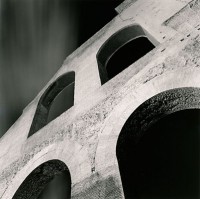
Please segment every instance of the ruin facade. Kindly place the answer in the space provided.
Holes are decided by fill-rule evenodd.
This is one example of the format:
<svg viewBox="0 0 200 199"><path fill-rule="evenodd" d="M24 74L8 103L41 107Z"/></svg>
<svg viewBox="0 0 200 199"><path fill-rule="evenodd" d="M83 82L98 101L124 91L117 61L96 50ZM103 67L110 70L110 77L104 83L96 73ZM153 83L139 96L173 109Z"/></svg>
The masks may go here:
<svg viewBox="0 0 200 199"><path fill-rule="evenodd" d="M81 46L64 61L63 65L36 97L24 110L20 117L0 140L0 199L29 199L38 198L47 185L59 176L64 175L66 186L66 198L85 198L89 199L108 198L169 198L175 194L175 198L184 198L180 190L185 189L184 195L188 197L192 195L197 198L198 187L196 181L186 190L188 186L179 182L189 179L182 177L185 170L174 179L174 175L168 175L178 170L172 168L175 160L183 154L176 151L177 146L190 148L189 142L192 132L187 132L183 141L180 135L166 133L163 138L159 138L175 119L181 126L191 119L198 123L198 111L200 104L200 2L196 0L126 0L116 8L118 15L91 38ZM67 94L65 111L49 118L50 112L56 98L64 89ZM175 118L168 120L166 127L154 134L155 129L151 130L154 126L171 115ZM189 156L198 154L198 147L195 151L189 150ZM180 113L184 115L181 120L173 115ZM194 176L197 175L193 162L190 171L194 169ZM180 159L184 168L183 162L191 162ZM192 143L199 138L193 137ZM170 142L175 138L174 143Z"/></svg>

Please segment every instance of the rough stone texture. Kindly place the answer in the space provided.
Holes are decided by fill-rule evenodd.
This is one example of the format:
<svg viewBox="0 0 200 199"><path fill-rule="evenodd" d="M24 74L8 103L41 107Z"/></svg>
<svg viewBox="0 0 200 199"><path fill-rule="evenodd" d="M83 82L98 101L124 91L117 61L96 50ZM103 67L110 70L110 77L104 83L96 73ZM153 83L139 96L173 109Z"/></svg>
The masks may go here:
<svg viewBox="0 0 200 199"><path fill-rule="evenodd" d="M179 0L136 0L128 0L117 9L120 14L66 59L60 69L33 101L25 108L22 115L0 140L0 199L11 199L28 175L36 168L43 163L56 158L66 164L71 176L71 198L124 198L116 155L116 144L121 131L125 123L132 113L137 114L141 128L146 128L154 121L163 114L169 114L174 111L192 107L199 108L200 68L200 28L199 21L200 5L199 1ZM156 48L113 78L101 86L96 58L97 51L111 35L122 28L134 24L140 24L159 44ZM70 71L75 71L75 91L74 106L28 138L28 134L41 96L52 83L63 74ZM150 110L151 114L147 115L145 110ZM142 112L138 116L138 112L142 107Z"/></svg>
<svg viewBox="0 0 200 199"><path fill-rule="evenodd" d="M199 108L200 106L200 89L198 88L193 88L189 87L187 88L182 88L169 90L158 94L146 101L136 109L132 115L130 116L126 122L129 125L124 125L124 127L121 131L119 138L118 145L119 150L121 148L119 144L123 144L126 142L130 142L131 139L132 144L136 144L146 130L157 121L162 118L169 114L182 110L187 109L192 109ZM133 131L133 127L134 125L134 129Z"/></svg>

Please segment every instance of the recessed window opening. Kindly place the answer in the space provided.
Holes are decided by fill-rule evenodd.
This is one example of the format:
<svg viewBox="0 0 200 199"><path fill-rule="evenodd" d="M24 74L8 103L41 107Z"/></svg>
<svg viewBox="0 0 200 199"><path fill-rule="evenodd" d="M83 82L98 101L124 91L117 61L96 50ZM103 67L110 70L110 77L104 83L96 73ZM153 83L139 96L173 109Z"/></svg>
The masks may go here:
<svg viewBox="0 0 200 199"><path fill-rule="evenodd" d="M74 96L75 76L75 72L69 72L61 76L54 82L50 85L41 97L39 101L33 121L30 129L29 136L30 136L36 132L54 119L74 105Z"/></svg>
<svg viewBox="0 0 200 199"><path fill-rule="evenodd" d="M47 123L48 123L60 115L66 110L67 110L74 105L74 98L70 97L73 96L74 96L74 86L75 86L74 82L72 82L60 92L57 96L53 101L49 112L48 119Z"/></svg>
<svg viewBox="0 0 200 199"><path fill-rule="evenodd" d="M153 37L149 35L147 31L144 30L141 26L137 25L132 25L134 26L129 26L124 28L120 30L114 34L104 43L100 49L97 54L97 59L99 71L101 82L103 84L121 72L126 68L152 50L158 43Z"/></svg>
<svg viewBox="0 0 200 199"><path fill-rule="evenodd" d="M200 174L199 170L200 164L200 155L199 151L200 143L200 128L199 124L200 118L200 109L188 109L180 110L181 106L185 108L195 106L198 101L195 95L191 95L190 100L188 96L184 99L178 94L177 104L173 103L176 97L172 95L169 97L163 96L158 102L155 98L142 105L136 110L132 114L128 119L124 125L119 136L117 144L116 152L125 198L142 199L150 199L155 198L164 199L168 198L185 199L196 199L200 198L199 190L200 184ZM169 110L175 108L178 110L170 114L169 114ZM193 105L191 102L191 98L196 100ZM166 100L171 101L169 104L162 102ZM182 103L179 102L183 99ZM185 102L189 104L184 104Z"/></svg>
<svg viewBox="0 0 200 199"><path fill-rule="evenodd" d="M44 163L39 166L29 174L22 184L20 186L16 192L13 198L14 199L19 199L23 198L30 199L70 199L71 195L71 179L69 171L67 167L62 161L56 160L51 160Z"/></svg>

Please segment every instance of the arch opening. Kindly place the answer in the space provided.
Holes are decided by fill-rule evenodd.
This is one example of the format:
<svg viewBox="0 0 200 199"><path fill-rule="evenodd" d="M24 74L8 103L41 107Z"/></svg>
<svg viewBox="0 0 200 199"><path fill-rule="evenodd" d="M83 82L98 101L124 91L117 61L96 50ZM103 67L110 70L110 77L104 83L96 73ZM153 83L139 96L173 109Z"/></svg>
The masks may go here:
<svg viewBox="0 0 200 199"><path fill-rule="evenodd" d="M42 164L32 171L26 178L20 186L13 197L13 199L22 199L20 198L27 199L70 199L71 195L71 179L69 171L66 165L62 161L58 160L51 160Z"/></svg>
<svg viewBox="0 0 200 199"><path fill-rule="evenodd" d="M118 31L109 38L102 46L99 50L97 54L97 60L99 71L101 82L103 84L121 72L126 68L152 50L158 43L151 35L140 26L138 25L132 25L134 26L129 26L122 29Z"/></svg>
<svg viewBox="0 0 200 199"><path fill-rule="evenodd" d="M146 102L136 109L128 119L124 125L119 136L117 144L117 157L125 198L146 199L155 198L164 199L169 198L184 199L195 199L199 198L199 184L200 180L199 169L200 163L199 150L200 124L199 93L200 92L193 88L176 89L159 94Z"/></svg>
<svg viewBox="0 0 200 199"><path fill-rule="evenodd" d="M38 103L38 104L29 133L28 137L32 135L47 124L53 120L61 114L70 108L74 105L74 96L75 76L75 72L71 71L61 76L54 82L50 85L41 97Z"/></svg>

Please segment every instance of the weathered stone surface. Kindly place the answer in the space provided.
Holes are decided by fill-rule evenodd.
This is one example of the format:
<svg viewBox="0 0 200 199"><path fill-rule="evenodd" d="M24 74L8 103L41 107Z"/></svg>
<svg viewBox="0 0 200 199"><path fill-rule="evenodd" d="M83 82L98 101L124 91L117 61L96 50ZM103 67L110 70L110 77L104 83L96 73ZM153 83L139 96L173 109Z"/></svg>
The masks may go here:
<svg viewBox="0 0 200 199"><path fill-rule="evenodd" d="M169 114L175 111L188 108L199 108L200 86L200 46L199 1L192 1L186 0L182 1L154 0L149 1L143 0L133 1L127 1L117 10L120 14L65 60L62 67L32 102L24 110L23 114L0 140L0 199L11 199L29 174L40 165L49 160L56 159L60 160L66 164L70 172L72 185L71 198L124 198L116 156L116 144L122 128L129 117L135 110L135 115L132 121L140 130L146 128L164 114ZM134 63L112 79L101 86L96 58L96 54L104 42L114 33L124 27L133 24L140 24L159 44L156 48ZM29 131L40 98L47 88L53 82L61 75L70 71L75 71L75 89L74 106L27 139Z"/></svg>

